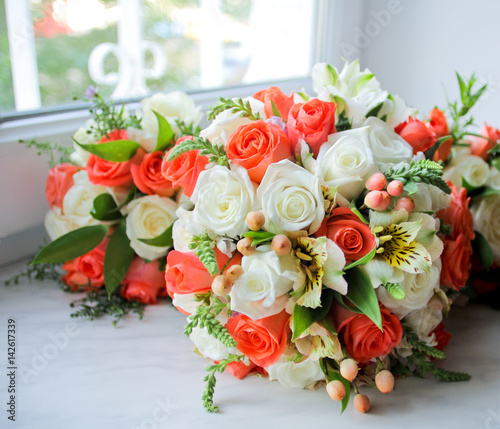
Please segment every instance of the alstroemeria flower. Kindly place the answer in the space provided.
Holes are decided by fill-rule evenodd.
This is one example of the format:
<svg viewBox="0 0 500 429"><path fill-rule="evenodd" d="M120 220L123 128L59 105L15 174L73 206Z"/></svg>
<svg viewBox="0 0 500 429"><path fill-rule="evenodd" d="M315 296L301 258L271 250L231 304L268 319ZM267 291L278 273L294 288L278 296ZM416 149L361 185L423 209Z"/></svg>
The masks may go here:
<svg viewBox="0 0 500 429"><path fill-rule="evenodd" d="M331 240L324 237L317 238L307 237L299 237L297 240L297 247L295 254L299 263L299 269L305 272L305 281L302 285L297 287L291 295L297 297L296 304L307 307L316 308L321 305L321 291L323 285L339 292L344 295L347 293L347 283L342 276L344 274L342 270L345 265L345 257L339 246Z"/></svg>

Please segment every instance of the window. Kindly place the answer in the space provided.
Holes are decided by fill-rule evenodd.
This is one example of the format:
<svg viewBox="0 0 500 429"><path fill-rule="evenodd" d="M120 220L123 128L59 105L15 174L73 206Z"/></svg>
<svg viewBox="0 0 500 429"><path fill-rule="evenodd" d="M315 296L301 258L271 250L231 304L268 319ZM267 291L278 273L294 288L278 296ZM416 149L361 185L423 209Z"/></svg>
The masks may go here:
<svg viewBox="0 0 500 429"><path fill-rule="evenodd" d="M0 111L2 117L14 117L22 113L44 110L75 108L74 97L81 96L89 85L98 86L101 93L119 100L139 99L152 92L182 89L194 91L307 76L309 72L316 45L315 33L318 5L328 2L309 0L13 0L0 0Z"/></svg>

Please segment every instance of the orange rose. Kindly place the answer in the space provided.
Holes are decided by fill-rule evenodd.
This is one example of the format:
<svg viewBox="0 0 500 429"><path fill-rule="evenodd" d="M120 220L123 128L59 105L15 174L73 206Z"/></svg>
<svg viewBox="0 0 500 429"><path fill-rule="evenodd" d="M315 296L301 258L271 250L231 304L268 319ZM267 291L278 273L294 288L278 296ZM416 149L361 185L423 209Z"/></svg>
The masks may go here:
<svg viewBox="0 0 500 429"><path fill-rule="evenodd" d="M284 159L291 157L292 153L288 137L282 129L276 125L267 123L263 120L259 120L246 125L239 127L237 131L232 134L227 144L227 154L231 161L246 168L251 180L260 183L269 165Z"/></svg>
<svg viewBox="0 0 500 429"><path fill-rule="evenodd" d="M468 139L470 143L471 154L481 157L484 160L486 160L488 156L488 151L492 149L495 145L488 140L484 138L473 136L469 136ZM500 139L500 130L490 126L486 122L479 133L479 134L484 136L497 143Z"/></svg>
<svg viewBox="0 0 500 429"><path fill-rule="evenodd" d="M428 128L424 123L417 119L410 117L407 121L400 124L395 128L395 132L398 134L412 146L414 155L419 152L424 152L431 148L437 141L436 133Z"/></svg>
<svg viewBox="0 0 500 429"><path fill-rule="evenodd" d="M445 327L443 323L440 323L429 335L435 334L435 340L437 341L437 345L434 347L438 349L442 351L446 347L450 340L452 336L451 334L445 331L444 330Z"/></svg>
<svg viewBox="0 0 500 429"><path fill-rule="evenodd" d="M108 239L106 238L95 248L86 254L75 259L76 267L85 277L89 279L93 286L104 286L104 271L103 273L105 250L107 245Z"/></svg>
<svg viewBox="0 0 500 429"><path fill-rule="evenodd" d="M443 239L444 249L441 258L442 262L441 281L442 285L447 286L457 291L463 288L465 285L469 276L471 268L471 243L464 234L460 234L456 239L452 240Z"/></svg>
<svg viewBox="0 0 500 429"><path fill-rule="evenodd" d="M289 315L284 310L281 313L255 321L242 314L230 318L226 324L226 328L237 343L237 348L251 360L255 364L263 367L267 367L275 363L282 354L287 343Z"/></svg>
<svg viewBox="0 0 500 429"><path fill-rule="evenodd" d="M90 153L86 166L89 180L92 184L111 187L124 186L132 186L133 182L131 173L130 171L131 161L119 162L114 162L105 160ZM114 130L97 142L99 143L97 144L112 141L129 139L126 130Z"/></svg>
<svg viewBox="0 0 500 429"><path fill-rule="evenodd" d="M321 145L327 141L328 135L332 134L336 132L335 123L335 117L336 103L322 101L318 99L313 99L305 103L298 103L294 105L289 112L287 126L288 136L294 149L300 139L304 139L310 146L315 156L317 156Z"/></svg>
<svg viewBox="0 0 500 429"><path fill-rule="evenodd" d="M334 306L335 311L334 315L337 325L337 331L343 336L343 340L350 356L359 362L366 362L373 358L389 354L392 349L400 343L403 333L402 327L398 317L394 315L384 308L381 309L383 333L366 315L353 313L338 306Z"/></svg>
<svg viewBox="0 0 500 429"><path fill-rule="evenodd" d="M159 270L160 264L159 260L155 260L147 264L141 257L135 257L132 262L126 275L122 283L121 295L128 300L135 300L145 304L156 304L156 296L166 296L165 280L163 271Z"/></svg>
<svg viewBox="0 0 500 429"><path fill-rule="evenodd" d="M184 194L189 197L191 196L196 184L200 172L204 170L206 165L208 162L208 157L199 155L199 151L194 150L184 153L172 161L167 161L168 151L162 162L161 172L165 179L171 182L174 187L181 186L184 190ZM177 141L176 145L187 139L192 139L192 136L184 136Z"/></svg>
<svg viewBox="0 0 500 429"><path fill-rule="evenodd" d="M330 217L325 219L319 229L315 234L317 237L324 236L332 240L340 247L344 254L347 263L360 259L369 253L375 246L375 238L368 225L364 224L349 208L340 207L333 210Z"/></svg>
<svg viewBox="0 0 500 429"><path fill-rule="evenodd" d="M139 150L138 156L134 158L134 161L131 165L131 174L134 183L141 192L150 195L156 194L162 197L169 197L173 195L175 191L171 182L166 179L161 173L162 159L164 154L162 151L158 151L144 154L143 150Z"/></svg>
<svg viewBox="0 0 500 429"><path fill-rule="evenodd" d="M273 86L267 89L262 90L254 94L252 97L264 103L265 107L265 113L267 117L275 116L273 111L272 102L274 104L281 117L285 120L287 119L290 110L294 103L293 97L293 93L289 96L285 95L277 86Z"/></svg>
<svg viewBox="0 0 500 429"><path fill-rule="evenodd" d="M439 109L435 108L428 114L430 121L425 123L428 128L436 134L437 139L445 136L450 135L448 126L446 118L444 112ZM436 151L434 157L434 161L440 161L438 160L446 161L448 158L452 147L453 139L451 138L444 141Z"/></svg>
<svg viewBox="0 0 500 429"><path fill-rule="evenodd" d="M48 176L46 182L46 197L51 209L55 206L62 208L62 202L64 197L67 192L74 184L73 175L81 169L80 167L66 163L64 163L55 166L55 167L49 170Z"/></svg>
<svg viewBox="0 0 500 429"><path fill-rule="evenodd" d="M464 235L469 242L475 238L475 234L473 228L473 216L469 209L469 205L471 198L467 196L467 189L461 188L459 192L456 187L449 181L447 182L452 191L451 196L451 201L450 205L447 209L439 211L437 215L443 222L451 226L453 230L450 238L455 239L460 235Z"/></svg>
<svg viewBox="0 0 500 429"><path fill-rule="evenodd" d="M166 287L169 296L173 298L174 294L206 293L211 290L211 286L213 278L196 255L192 252L181 252L173 250L168 253L165 274ZM229 259L228 257L217 249L214 248L219 269L223 268ZM241 255L237 254L231 261L226 270L233 265L241 263Z"/></svg>

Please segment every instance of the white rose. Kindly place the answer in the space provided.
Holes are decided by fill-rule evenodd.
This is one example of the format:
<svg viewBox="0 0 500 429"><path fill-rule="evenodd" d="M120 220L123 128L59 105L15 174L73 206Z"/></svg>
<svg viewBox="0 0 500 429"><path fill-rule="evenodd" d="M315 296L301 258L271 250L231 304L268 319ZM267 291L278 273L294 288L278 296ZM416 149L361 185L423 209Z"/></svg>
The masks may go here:
<svg viewBox="0 0 500 429"><path fill-rule="evenodd" d="M500 170L493 166L490 166L490 170L489 177L486 185L496 190L500 190Z"/></svg>
<svg viewBox="0 0 500 429"><path fill-rule="evenodd" d="M81 144L96 144L97 142L90 128L96 125L94 119L89 119L86 123L84 127L80 127L76 132L73 137L75 141ZM70 156L71 161L81 166L85 166L89 157L90 153L82 148L73 141L73 147L75 151Z"/></svg>
<svg viewBox="0 0 500 429"><path fill-rule="evenodd" d="M429 211L436 212L442 209L448 208L451 202L451 196L435 186L422 183L417 184L418 189L417 193L411 195L412 198L415 204L415 211Z"/></svg>
<svg viewBox="0 0 500 429"><path fill-rule="evenodd" d="M403 282L398 282L406 294L405 299L397 300L383 287L377 288L377 295L380 302L400 318L402 318L412 311L425 307L430 299L434 295L434 290L439 288L440 275L441 271L441 260L437 259L431 267L429 273L425 272L416 274L405 273Z"/></svg>
<svg viewBox="0 0 500 429"><path fill-rule="evenodd" d="M249 124L253 122L252 120L246 117L241 117L241 112L232 113L230 108L218 114L208 127L201 131L200 136L206 138L212 142L218 139L226 144L231 135L241 126ZM249 101L253 114L258 114L262 120L266 118L264 107L264 103L251 97L249 97L243 100L244 102Z"/></svg>
<svg viewBox="0 0 500 429"><path fill-rule="evenodd" d="M242 313L255 320L278 314L284 309L288 300L288 293L293 287L294 283L298 276L298 269L291 254L279 256L267 246L260 246L252 256L244 256L241 263L244 273L236 280L230 293L231 299L231 309Z"/></svg>
<svg viewBox="0 0 500 429"><path fill-rule="evenodd" d="M193 212L193 221L208 231L221 236L227 236L234 239L248 230L245 220L246 216L254 207L254 188L245 168L233 164L230 169L217 165L210 169L201 172L191 198L195 205Z"/></svg>
<svg viewBox="0 0 500 429"><path fill-rule="evenodd" d="M318 178L303 168L288 160L283 160L269 166L257 191L257 195L260 205L266 216L266 228L270 228L270 222L282 231L291 232L308 229L311 234L318 229L325 215L324 206L324 200Z"/></svg>
<svg viewBox="0 0 500 429"><path fill-rule="evenodd" d="M184 208L181 205L176 212L176 217L178 218L174 224L172 232L173 242L174 249L181 252L190 252L189 245L191 243L193 235L200 235L204 230L193 221L193 212Z"/></svg>
<svg viewBox="0 0 500 429"><path fill-rule="evenodd" d="M195 327L189 337L199 351L204 357L214 360L219 360L226 359L229 353L239 355L242 353L235 348L228 348L221 342L208 333L208 331L204 328Z"/></svg>
<svg viewBox="0 0 500 429"><path fill-rule="evenodd" d="M156 145L157 141L157 136L147 131L134 128L128 128L127 131L129 139L138 143L139 143L142 149L149 153L153 151Z"/></svg>
<svg viewBox="0 0 500 429"><path fill-rule="evenodd" d="M458 189L462 188L462 177L473 187L480 187L485 185L489 177L489 165L480 157L473 155L463 155L455 158L450 162L449 167L444 171L443 178L445 180L450 180Z"/></svg>
<svg viewBox="0 0 500 429"><path fill-rule="evenodd" d="M65 234L78 228L79 226L70 221L67 217L62 214L61 210L58 206L54 206L53 209L49 210L45 215L44 222L45 228L51 240L54 240Z"/></svg>
<svg viewBox="0 0 500 429"><path fill-rule="evenodd" d="M286 387L304 388L316 382L324 379L324 375L318 362L308 359L300 363L288 362L278 362L266 368L270 380L277 380Z"/></svg>
<svg viewBox="0 0 500 429"><path fill-rule="evenodd" d="M98 186L91 183L88 179L87 173L84 169L73 175L74 185L68 191L64 197L62 207L62 211L66 218L72 223L80 227L91 225L100 223L94 218L89 214L93 207L93 202L96 197L103 193L109 193L114 197L111 189L103 186ZM118 202L115 197L115 202L120 203Z"/></svg>
<svg viewBox="0 0 500 429"><path fill-rule="evenodd" d="M186 124L198 125L201 120L202 115L200 107L196 107L194 101L185 93L181 91L173 91L168 93L157 93L150 97L142 100L142 108L143 112L141 122L141 124L144 130L154 135L158 135L158 124L157 119L153 112L155 111L167 119L174 132L178 134L179 130L175 122L177 120L183 121Z"/></svg>
<svg viewBox="0 0 500 429"><path fill-rule="evenodd" d="M317 159L318 164L317 173L327 186L332 187L338 186L338 192L347 199L351 200L359 196L364 189L366 179L375 169L373 155L369 148L368 137L368 128L364 127L345 131L333 134L328 137L328 142L321 146Z"/></svg>
<svg viewBox="0 0 500 429"><path fill-rule="evenodd" d="M474 229L480 232L486 239L490 245L495 257L495 262L500 265L500 195L492 195L494 196L484 197L473 203L471 209L474 220Z"/></svg>
<svg viewBox="0 0 500 429"><path fill-rule="evenodd" d="M442 311L428 307L426 307L416 310L410 313L405 317L405 321L419 337L421 340L426 342L430 346L435 346L437 343L434 335L430 336L428 335L441 323L443 316Z"/></svg>
<svg viewBox="0 0 500 429"><path fill-rule="evenodd" d="M139 238L146 239L154 238L162 234L175 221L177 205L173 200L156 195L152 195L139 198L134 200L126 206L124 212L128 214L126 221L126 233L130 241L130 245L139 256L148 260L153 260L166 255L169 247L161 247L149 245L139 241Z"/></svg>
<svg viewBox="0 0 500 429"><path fill-rule="evenodd" d="M408 162L412 159L413 153L413 149L404 139L394 132L393 128L378 118L374 117L370 117L362 124L369 127L369 145L374 157L375 161L379 168L387 164L396 164L400 162Z"/></svg>
<svg viewBox="0 0 500 429"><path fill-rule="evenodd" d="M417 110L413 108L408 106L402 98L397 95L393 95L389 94L383 106L379 112L377 116L380 117L387 116L385 121L390 127L394 128L401 123L407 121L409 117L418 114Z"/></svg>

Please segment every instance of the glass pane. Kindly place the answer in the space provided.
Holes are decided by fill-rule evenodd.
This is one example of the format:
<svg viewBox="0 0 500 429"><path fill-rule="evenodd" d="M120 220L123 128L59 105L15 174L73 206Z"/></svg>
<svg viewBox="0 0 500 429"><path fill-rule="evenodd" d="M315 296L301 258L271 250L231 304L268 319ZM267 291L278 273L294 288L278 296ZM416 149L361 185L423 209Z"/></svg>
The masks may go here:
<svg viewBox="0 0 500 429"><path fill-rule="evenodd" d="M309 73L314 0L53 0L1 0L0 25L1 63L0 76L1 93L0 108L2 113L15 110L15 100L27 95L12 83L12 71L21 68L23 60L14 61L9 50L7 26L13 18L8 6L6 20L4 2L9 2L10 8L21 8L27 1L26 15L33 27L32 39L34 67L30 79L39 90L40 107L70 105L74 97L81 97L89 85L98 86L101 94L118 99L140 98L152 92L176 89L195 90L305 76Z"/></svg>

